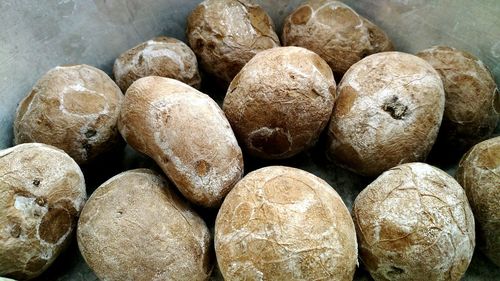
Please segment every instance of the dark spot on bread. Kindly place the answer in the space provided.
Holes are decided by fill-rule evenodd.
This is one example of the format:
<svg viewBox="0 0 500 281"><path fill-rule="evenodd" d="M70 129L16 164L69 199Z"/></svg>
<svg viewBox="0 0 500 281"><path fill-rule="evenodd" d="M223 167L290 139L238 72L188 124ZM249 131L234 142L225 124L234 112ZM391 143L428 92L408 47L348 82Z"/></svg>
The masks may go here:
<svg viewBox="0 0 500 281"><path fill-rule="evenodd" d="M199 176L203 176L207 174L210 169L210 165L207 161L203 160L200 160L196 162L195 166L196 172Z"/></svg>
<svg viewBox="0 0 500 281"><path fill-rule="evenodd" d="M71 229L71 217L67 210L56 208L49 208L48 212L43 217L38 229L40 238L49 243L53 244L59 241L59 239Z"/></svg>
<svg viewBox="0 0 500 281"><path fill-rule="evenodd" d="M397 96L393 96L387 101L382 105L382 109L391 115L391 117L397 120L399 120L403 119L407 115L408 107L403 104L398 98Z"/></svg>
<svg viewBox="0 0 500 281"><path fill-rule="evenodd" d="M34 179L33 182L32 182L35 187L38 187L40 184L40 180L38 179Z"/></svg>
<svg viewBox="0 0 500 281"><path fill-rule="evenodd" d="M31 258L26 265L26 270L28 271L35 272L40 270L46 263L48 261L37 256L35 256Z"/></svg>
<svg viewBox="0 0 500 281"><path fill-rule="evenodd" d="M91 138L95 136L97 134L96 130L92 129L88 129L85 133L85 137L87 138Z"/></svg>
<svg viewBox="0 0 500 281"><path fill-rule="evenodd" d="M289 151L291 144L287 136L282 128L274 128L265 130L261 129L257 132L251 135L249 139L251 146L255 149L270 155L279 155Z"/></svg>

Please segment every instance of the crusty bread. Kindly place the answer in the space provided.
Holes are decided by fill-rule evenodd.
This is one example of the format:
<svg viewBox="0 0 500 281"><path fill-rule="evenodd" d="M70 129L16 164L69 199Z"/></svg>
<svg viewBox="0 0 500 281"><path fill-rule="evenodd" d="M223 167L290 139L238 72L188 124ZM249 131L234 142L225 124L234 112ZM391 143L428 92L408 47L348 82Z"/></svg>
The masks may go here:
<svg viewBox="0 0 500 281"><path fill-rule="evenodd" d="M86 262L101 280L123 281L128 280L174 280L197 281L208 280L213 266L210 257L210 233L205 223L172 189L165 178L150 170L139 169L124 172L103 183L92 195L83 209L78 224L77 237L80 250Z"/></svg>
<svg viewBox="0 0 500 281"><path fill-rule="evenodd" d="M335 75L339 80L349 67L364 57L375 53L393 50L392 43L386 34L377 26L358 14L351 8L345 4L339 1L327 0L309 0L304 2L299 6L285 19L282 37L282 43L287 46L291 45L303 47L313 51L321 56L330 66Z"/></svg>
<svg viewBox="0 0 500 281"><path fill-rule="evenodd" d="M376 176L386 170L399 164L425 160L435 141L443 115L445 99L442 82L437 72L424 60L413 55L397 52L385 52L372 55L365 58L352 66L344 76L338 87L338 97L334 107L328 132L329 139L327 153L330 158L342 166L362 175L369 176Z"/></svg>
<svg viewBox="0 0 500 281"><path fill-rule="evenodd" d="M497 86L492 75L485 65L479 59L468 53L444 46L436 46L417 53L417 55L432 65L438 72L442 79L445 91L446 101L443 119L438 139L441 149L446 149L452 152L456 152L461 155L474 145L488 138L493 132L499 119L500 109L500 97Z"/></svg>
<svg viewBox="0 0 500 281"><path fill-rule="evenodd" d="M232 130L223 112L210 97L183 83L173 79L158 77L146 77L136 81L127 91L120 115L119 124L120 131L127 143L137 150L148 155L153 158L186 198L192 202L207 207L213 207L219 205L224 197L241 177L243 173L243 161L242 154Z"/></svg>
<svg viewBox="0 0 500 281"><path fill-rule="evenodd" d="M354 201L353 215L357 233L361 259L372 276L376 280L431 281L429 280L457 281L463 276L472 258L475 242L474 218L465 193L461 186L450 176L443 171L424 163L410 163L397 166L385 172L363 190Z"/></svg>
<svg viewBox="0 0 500 281"><path fill-rule="evenodd" d="M287 158L293 156L315 144L321 132L326 126L332 112L335 96L336 85L331 70L326 62L313 52L299 47L279 47L260 52L241 70L231 83L224 100L223 108L240 142L248 153L261 158L274 159Z"/></svg>
<svg viewBox="0 0 500 281"><path fill-rule="evenodd" d="M251 172L242 179L227 196L218 213L215 226L215 247L218 264L225 280L330 280L345 281L352 280L357 262L357 246L354 225L348 210L340 197L331 186L313 174L294 168L279 166L270 166Z"/></svg>
<svg viewBox="0 0 500 281"><path fill-rule="evenodd" d="M0 151L0 276L10 277L21 280L30 279L39 275L50 266L72 237L72 232L76 225L76 220L83 206L86 196L84 177L77 163L63 151L48 145L36 143L29 143L20 145Z"/></svg>
<svg viewBox="0 0 500 281"><path fill-rule="evenodd" d="M132 83L140 78L148 76L156 76L172 78L185 83L195 88L200 88L201 79L198 70L198 65L196 57L193 51L183 42L174 38L161 36L140 44L122 53L115 61L113 69L114 79L124 93Z"/></svg>
<svg viewBox="0 0 500 281"><path fill-rule="evenodd" d="M474 146L461 160L458 167L456 178L465 190L474 214L477 226L478 247L496 264L500 267L500 136L482 142Z"/></svg>
<svg viewBox="0 0 500 281"><path fill-rule="evenodd" d="M280 44L278 37L274 30L274 25L271 19L262 8L251 0L240 1L236 0L205 0L194 9L188 18L186 33L189 44L198 57L201 66L204 70L225 82L229 83L240 70L254 55L263 50L279 46Z"/></svg>
<svg viewBox="0 0 500 281"><path fill-rule="evenodd" d="M121 138L116 125L123 95L117 85L102 71L94 67L86 65L74 65L72 66L59 66L49 71L37 82L28 96L21 101L17 110L14 126L15 144L31 142L38 142L52 145L65 151L79 164L84 164L101 154L112 149L120 142Z"/></svg>

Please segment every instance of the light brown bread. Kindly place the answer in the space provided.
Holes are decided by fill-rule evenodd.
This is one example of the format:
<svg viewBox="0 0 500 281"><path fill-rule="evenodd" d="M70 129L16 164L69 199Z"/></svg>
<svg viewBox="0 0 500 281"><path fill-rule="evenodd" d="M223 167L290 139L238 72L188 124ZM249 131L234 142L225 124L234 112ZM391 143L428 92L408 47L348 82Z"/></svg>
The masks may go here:
<svg viewBox="0 0 500 281"><path fill-rule="evenodd" d="M244 67L231 83L224 100L223 108L239 141L249 153L260 158L275 159L287 158L293 156L315 144L321 132L326 126L331 114L334 102L336 86L331 70L326 62L313 52L299 47L279 47L260 52Z"/></svg>
<svg viewBox="0 0 500 281"><path fill-rule="evenodd" d="M193 51L183 42L174 38L161 36L140 44L122 53L115 61L113 69L114 79L124 93L132 83L140 78L148 76L156 76L172 78L185 83L195 88L200 88L201 79L198 70L198 65L196 57Z"/></svg>
<svg viewBox="0 0 500 281"><path fill-rule="evenodd" d="M210 97L183 83L173 79L158 77L146 77L136 81L127 91L120 115L119 124L120 131L127 143L137 150L148 155L158 164L186 198L192 202L207 207L219 206L224 197L241 177L243 173L243 160L241 150L227 120L222 111Z"/></svg>
<svg viewBox="0 0 500 281"><path fill-rule="evenodd" d="M280 42L275 32L272 20L262 8L251 0L205 0L194 9L188 18L186 35L189 44L198 57L201 66L204 70L225 82L229 83L240 70L254 55L263 50L279 46Z"/></svg>
<svg viewBox="0 0 500 281"><path fill-rule="evenodd" d="M350 66L365 57L375 53L394 50L392 44L385 32L374 24L358 14L351 8L340 1L324 0L310 0L304 2L293 11L285 20L283 29L282 40L283 45L290 46L290 45L303 47L313 51L318 54L329 64L333 71L336 78L340 79Z"/></svg>
<svg viewBox="0 0 500 281"><path fill-rule="evenodd" d="M37 82L28 96L22 100L17 109L14 125L15 144L31 142L37 142L52 145L65 151L79 164L84 164L101 154L110 150L120 142L121 138L116 125L123 95L117 85L103 71L88 65L74 65L70 66L59 66L49 71Z"/></svg>
<svg viewBox="0 0 500 281"><path fill-rule="evenodd" d="M424 60L413 55L397 52L386 52L372 55L365 58L352 66L343 78L338 88L338 97L335 104L328 131L329 139L327 153L330 158L340 165L359 174L367 176L376 176L386 170L399 164L404 163L424 160L435 142L443 114L445 98L442 82L437 72Z"/></svg>
<svg viewBox="0 0 500 281"><path fill-rule="evenodd" d="M393 168L385 172L363 190L354 201L353 216L358 238L361 259L372 276L376 280L427 281L431 280L458 281L464 274L472 258L475 244L474 219L472 212L463 189L451 176L436 168L424 163L408 163Z"/></svg>
<svg viewBox="0 0 500 281"><path fill-rule="evenodd" d="M500 109L500 97L497 86L492 75L485 65L479 59L468 53L444 46L436 46L417 53L419 57L423 58L435 68L441 76L445 90L446 100L443 120L438 139L443 148L457 151L460 155L476 144L488 138L493 132L499 119Z"/></svg>
<svg viewBox="0 0 500 281"><path fill-rule="evenodd" d="M76 225L76 220L83 206L86 196L84 177L79 167L73 159L63 151L49 145L32 143L19 145L0 151L0 276L11 277L20 280L32 279L39 275L47 269L66 246Z"/></svg>
<svg viewBox="0 0 500 281"><path fill-rule="evenodd" d="M101 280L123 281L128 280L174 280L197 281L208 280L213 266L209 254L211 241L209 231L204 221L179 197L175 193L164 178L151 170L139 169L121 173L101 185L92 195L83 209L78 224L77 236L79 248L86 262Z"/></svg>
<svg viewBox="0 0 500 281"><path fill-rule="evenodd" d="M475 218L477 226L478 247L496 264L500 267L500 136L482 142L474 146L462 159L459 164L456 176L457 180L465 190Z"/></svg>
<svg viewBox="0 0 500 281"><path fill-rule="evenodd" d="M339 195L324 181L310 173L298 169L280 166L270 166L251 172L243 178L227 196L218 213L215 226L215 247L218 264L225 280L329 280L352 281L357 262L357 246L354 226L348 210Z"/></svg>

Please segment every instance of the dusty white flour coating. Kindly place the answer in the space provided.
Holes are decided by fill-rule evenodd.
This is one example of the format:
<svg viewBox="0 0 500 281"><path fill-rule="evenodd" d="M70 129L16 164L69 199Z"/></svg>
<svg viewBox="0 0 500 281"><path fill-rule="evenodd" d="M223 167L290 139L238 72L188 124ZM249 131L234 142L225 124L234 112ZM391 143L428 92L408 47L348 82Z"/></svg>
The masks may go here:
<svg viewBox="0 0 500 281"><path fill-rule="evenodd" d="M135 148L151 156L162 168L167 175L187 198L195 203L210 206L218 204L241 176L243 172L243 165L241 151L229 124L222 111L210 97L176 80L157 77L142 78L132 85L126 96L120 123L120 129L125 139Z"/></svg>
<svg viewBox="0 0 500 281"><path fill-rule="evenodd" d="M86 199L86 194L83 174L77 164L63 151L47 145L30 143L20 145L0 151L0 246L2 250L0 256L0 275L13 277L17 279L32 278L42 273L54 260L64 247L76 224L76 219Z"/></svg>
<svg viewBox="0 0 500 281"><path fill-rule="evenodd" d="M204 222L182 199L178 197L165 179L151 170L139 169L121 173L102 184L92 195L82 212L78 227L78 245L86 261L101 280L190 280L199 281L208 280L213 265L210 258L210 233Z"/></svg>
<svg viewBox="0 0 500 281"><path fill-rule="evenodd" d="M395 167L384 173L359 194L354 203L353 215L357 231L361 258L375 280L459 280L466 270L471 260L475 244L474 219L464 191L457 182L443 171L423 163L410 163Z"/></svg>
<svg viewBox="0 0 500 281"><path fill-rule="evenodd" d="M224 277L228 280L347 280L352 278L357 260L357 248L353 223L347 209L336 192L322 180L306 172L293 168L274 166L252 172L239 182L227 197L222 206L217 217L215 229L215 247L219 266Z"/></svg>

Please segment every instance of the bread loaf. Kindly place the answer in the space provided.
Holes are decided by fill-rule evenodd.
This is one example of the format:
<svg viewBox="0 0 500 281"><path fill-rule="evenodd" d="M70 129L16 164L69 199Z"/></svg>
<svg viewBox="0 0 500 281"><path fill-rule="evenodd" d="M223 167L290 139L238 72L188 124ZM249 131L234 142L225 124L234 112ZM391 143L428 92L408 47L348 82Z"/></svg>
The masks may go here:
<svg viewBox="0 0 500 281"><path fill-rule="evenodd" d="M120 115L119 123L120 131L127 143L137 150L148 155L154 159L185 197L192 202L207 207L218 206L226 195L243 174L243 160L241 150L227 120L222 111L210 97L183 83L173 79L158 77L146 77L136 81L127 91Z"/></svg>

